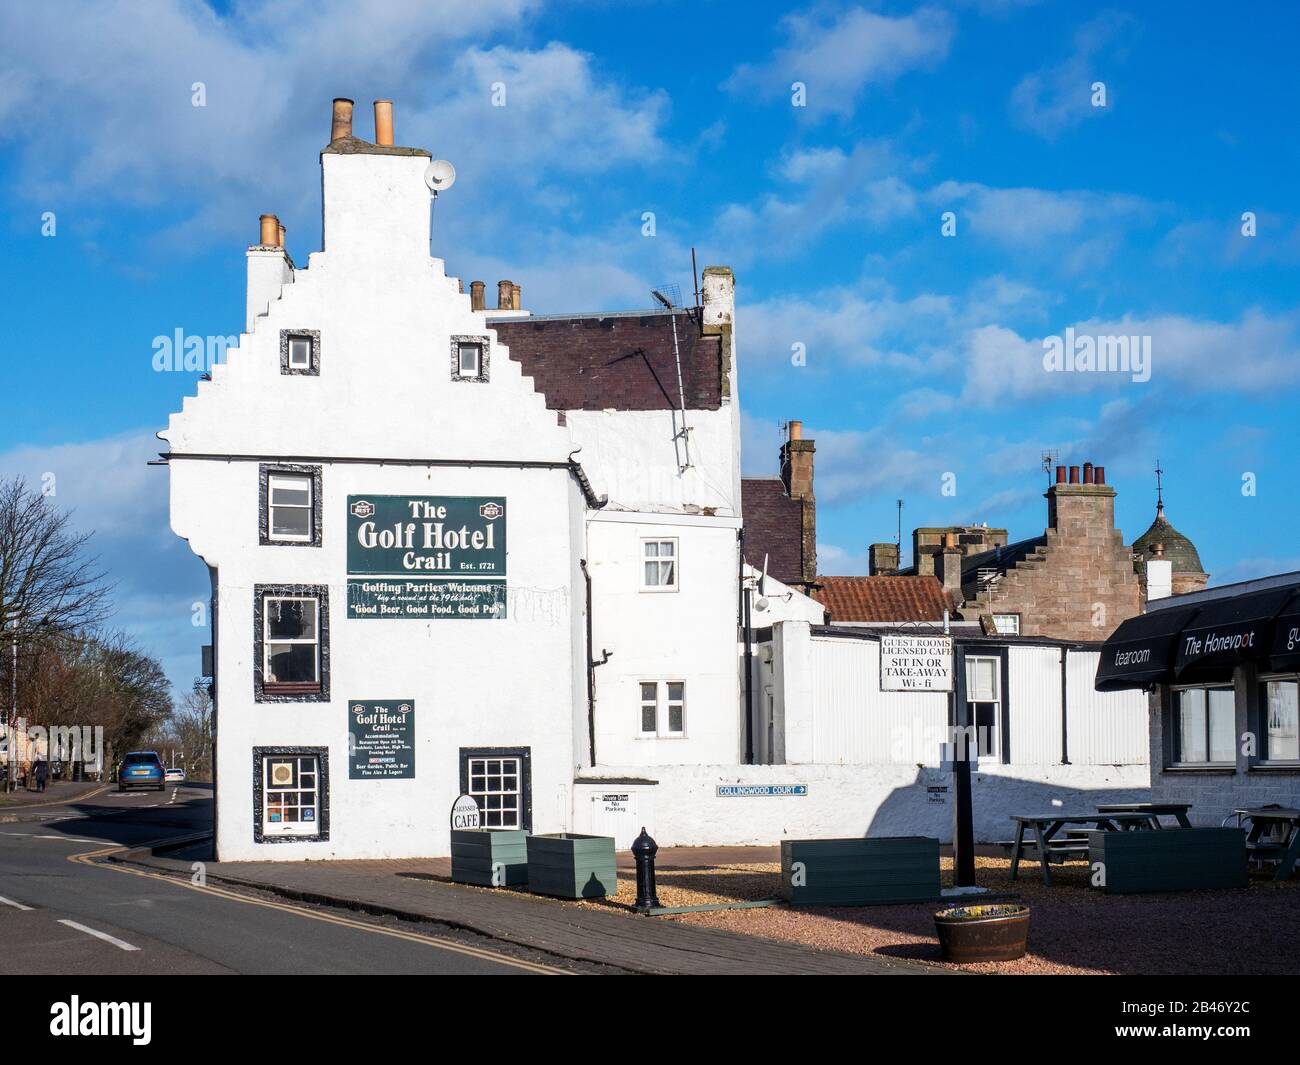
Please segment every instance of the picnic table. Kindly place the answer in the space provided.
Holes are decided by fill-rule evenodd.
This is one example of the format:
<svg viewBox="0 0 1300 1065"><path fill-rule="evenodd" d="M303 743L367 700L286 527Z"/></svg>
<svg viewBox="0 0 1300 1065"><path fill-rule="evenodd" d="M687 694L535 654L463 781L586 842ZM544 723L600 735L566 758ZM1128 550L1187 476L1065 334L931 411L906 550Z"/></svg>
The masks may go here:
<svg viewBox="0 0 1300 1065"><path fill-rule="evenodd" d="M1045 885L1051 885L1049 858L1054 856L1063 860L1070 857L1086 856L1088 852L1088 840L1075 837L1056 838L1058 833L1068 825L1086 825L1098 830L1109 831L1132 828L1148 830L1151 826L1151 813L1068 813L1054 811L1046 814L1011 816L1017 827L1011 858L1011 879L1017 879L1019 863L1026 843L1025 836L1027 830L1032 829L1034 838L1028 844L1036 847Z"/></svg>
<svg viewBox="0 0 1300 1065"><path fill-rule="evenodd" d="M1100 814L1122 814L1126 813L1145 814L1149 817L1149 828L1162 828L1159 820L1160 816L1173 816L1180 827L1186 828L1191 826L1188 816L1191 804L1183 803L1128 803L1099 804L1096 808Z"/></svg>
<svg viewBox="0 0 1300 1065"><path fill-rule="evenodd" d="M1277 806L1234 809L1239 828L1243 819L1251 821L1246 840L1247 854L1252 859L1276 860L1278 864L1274 880L1285 880L1290 877L1300 856L1300 809ZM1281 839L1272 839L1276 832ZM1271 838L1263 839L1266 834Z"/></svg>

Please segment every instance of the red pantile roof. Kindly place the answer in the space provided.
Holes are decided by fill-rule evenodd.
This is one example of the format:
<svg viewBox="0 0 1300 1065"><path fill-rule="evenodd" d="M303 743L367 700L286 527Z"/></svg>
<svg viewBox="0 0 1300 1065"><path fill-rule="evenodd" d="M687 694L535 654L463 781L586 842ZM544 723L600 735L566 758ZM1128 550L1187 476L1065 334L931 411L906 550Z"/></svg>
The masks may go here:
<svg viewBox="0 0 1300 1065"><path fill-rule="evenodd" d="M719 336L702 336L691 314L680 310L673 313L590 314L493 320L489 323L500 341L508 345L510 358L520 362L524 373L533 378L551 410L666 410L680 406L673 326L676 322L676 344L681 360L682 389L687 409L718 409L721 404L722 371Z"/></svg>
<svg viewBox="0 0 1300 1065"><path fill-rule="evenodd" d="M818 576L820 587L812 595L828 609L828 623L845 622L889 622L940 621L949 605L940 581L934 576L890 576Z"/></svg>
<svg viewBox="0 0 1300 1065"><path fill-rule="evenodd" d="M742 478L742 514L745 540L744 545L745 561L756 568L762 569L766 555L769 575L782 583L799 585L802 581L802 501L790 498L786 493L784 483L778 478Z"/></svg>

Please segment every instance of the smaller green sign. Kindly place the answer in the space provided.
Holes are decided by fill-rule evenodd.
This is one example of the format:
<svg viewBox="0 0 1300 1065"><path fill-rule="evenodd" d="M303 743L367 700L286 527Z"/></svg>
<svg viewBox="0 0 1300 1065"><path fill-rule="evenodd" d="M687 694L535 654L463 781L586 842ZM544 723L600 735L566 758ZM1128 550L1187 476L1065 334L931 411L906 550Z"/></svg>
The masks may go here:
<svg viewBox="0 0 1300 1065"><path fill-rule="evenodd" d="M356 579L348 580L347 615L349 619L368 618L391 619L504 619L506 615L506 584L504 580L465 581L449 579L414 579L388 578Z"/></svg>
<svg viewBox="0 0 1300 1065"><path fill-rule="evenodd" d="M353 700L348 704L349 736L349 779L408 779L414 777L414 700Z"/></svg>

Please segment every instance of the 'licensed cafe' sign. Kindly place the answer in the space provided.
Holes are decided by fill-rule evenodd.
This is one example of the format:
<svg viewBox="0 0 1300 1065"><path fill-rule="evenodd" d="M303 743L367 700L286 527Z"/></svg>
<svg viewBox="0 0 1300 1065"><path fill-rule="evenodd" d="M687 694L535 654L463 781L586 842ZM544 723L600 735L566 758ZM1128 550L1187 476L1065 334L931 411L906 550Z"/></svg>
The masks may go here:
<svg viewBox="0 0 1300 1065"><path fill-rule="evenodd" d="M506 506L504 498L482 497L356 495L348 496L348 618L476 619L506 617Z"/></svg>

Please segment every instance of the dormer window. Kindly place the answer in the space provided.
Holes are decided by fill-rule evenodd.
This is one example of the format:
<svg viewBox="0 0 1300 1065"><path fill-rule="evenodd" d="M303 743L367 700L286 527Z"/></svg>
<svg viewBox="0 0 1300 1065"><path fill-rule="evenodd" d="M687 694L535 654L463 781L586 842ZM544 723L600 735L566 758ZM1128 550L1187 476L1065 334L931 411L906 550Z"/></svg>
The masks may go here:
<svg viewBox="0 0 1300 1065"><path fill-rule="evenodd" d="M488 362L489 338L484 336L452 336L451 341L451 368L453 380L486 382L488 378Z"/></svg>
<svg viewBox="0 0 1300 1065"><path fill-rule="evenodd" d="M318 376L320 372L320 331L301 329L281 330L280 337L280 353L281 373L285 375L299 375Z"/></svg>

